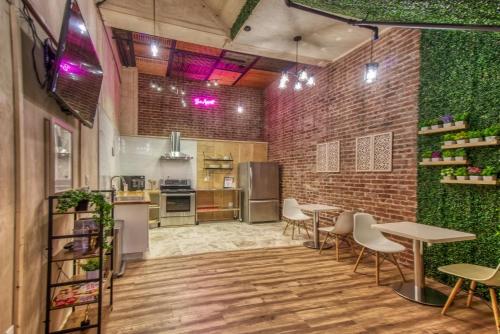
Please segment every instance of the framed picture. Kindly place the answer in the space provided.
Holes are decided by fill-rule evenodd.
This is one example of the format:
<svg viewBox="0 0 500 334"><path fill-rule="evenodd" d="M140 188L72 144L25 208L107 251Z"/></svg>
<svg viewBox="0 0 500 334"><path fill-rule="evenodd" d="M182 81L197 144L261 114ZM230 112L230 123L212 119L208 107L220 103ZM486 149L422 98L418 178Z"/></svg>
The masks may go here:
<svg viewBox="0 0 500 334"><path fill-rule="evenodd" d="M74 176L73 169L73 159L74 155L73 148L73 128L62 121L55 118L45 120L46 130L46 169L47 173L46 178L46 192L47 196L59 193L72 189Z"/></svg>
<svg viewBox="0 0 500 334"><path fill-rule="evenodd" d="M234 186L234 177L224 177L224 188L233 188Z"/></svg>

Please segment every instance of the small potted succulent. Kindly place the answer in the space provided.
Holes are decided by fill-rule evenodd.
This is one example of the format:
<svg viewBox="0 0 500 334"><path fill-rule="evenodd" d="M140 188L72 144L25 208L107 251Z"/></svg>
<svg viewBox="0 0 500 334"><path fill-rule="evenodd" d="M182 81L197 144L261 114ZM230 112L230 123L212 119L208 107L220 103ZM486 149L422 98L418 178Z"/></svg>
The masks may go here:
<svg viewBox="0 0 500 334"><path fill-rule="evenodd" d="M453 126L455 124L453 123L454 119L453 116L449 114L446 114L440 118L443 123L443 127L445 127L445 128Z"/></svg>
<svg viewBox="0 0 500 334"><path fill-rule="evenodd" d="M497 125L493 125L483 130L483 134L485 138L486 141L493 141L497 140L500 135L500 124L495 124Z"/></svg>
<svg viewBox="0 0 500 334"><path fill-rule="evenodd" d="M439 118L437 118L432 121L431 129L438 129L443 127L443 121Z"/></svg>
<svg viewBox="0 0 500 334"><path fill-rule="evenodd" d="M460 133L455 134L455 139L458 145L459 144L464 144L468 142L468 133L464 131L458 132Z"/></svg>
<svg viewBox="0 0 500 334"><path fill-rule="evenodd" d="M446 161L453 161L454 159L454 151L452 150L444 150L442 154L443 156L443 160Z"/></svg>
<svg viewBox="0 0 500 334"><path fill-rule="evenodd" d="M424 152L423 150L422 156L423 162L430 162L431 160L432 155L432 151L430 150L425 150Z"/></svg>
<svg viewBox="0 0 500 334"><path fill-rule="evenodd" d="M470 113L469 112L465 112L460 114L459 114L454 117L455 123L453 123L457 126L465 125L466 122L468 122Z"/></svg>
<svg viewBox="0 0 500 334"><path fill-rule="evenodd" d="M482 179L481 172L482 172L481 168L473 166L469 166L467 169L469 176L470 180L480 180Z"/></svg>
<svg viewBox="0 0 500 334"><path fill-rule="evenodd" d="M481 175L485 181L495 181L497 178L497 170L492 166L487 166L482 170Z"/></svg>
<svg viewBox="0 0 500 334"><path fill-rule="evenodd" d="M466 167L460 167L455 170L454 175L456 176L457 180L468 180L468 172Z"/></svg>
<svg viewBox="0 0 500 334"><path fill-rule="evenodd" d="M86 279L95 279L99 278L99 260L96 258L90 258L92 259L88 259L85 263L81 264L80 263L80 267L86 272Z"/></svg>
<svg viewBox="0 0 500 334"><path fill-rule="evenodd" d="M455 135L453 134L445 134L443 137L444 144L447 145L452 145L456 143L455 140Z"/></svg>
<svg viewBox="0 0 500 334"><path fill-rule="evenodd" d="M440 151L433 151L431 155L431 159L433 162L442 161L442 155Z"/></svg>
<svg viewBox="0 0 500 334"><path fill-rule="evenodd" d="M446 169L442 169L440 174L443 178L443 180L451 180L455 179L454 170L453 168L444 168Z"/></svg>
<svg viewBox="0 0 500 334"><path fill-rule="evenodd" d="M427 130L431 129L432 121L427 120L424 120L420 121L420 130L424 131Z"/></svg>
<svg viewBox="0 0 500 334"><path fill-rule="evenodd" d="M457 161L462 161L466 160L466 154L467 156L465 149L461 148L454 151L454 160Z"/></svg>
<svg viewBox="0 0 500 334"><path fill-rule="evenodd" d="M473 130L475 131L470 131L467 133L468 139L469 137L469 142L474 143L478 142L483 141L482 132L477 130Z"/></svg>

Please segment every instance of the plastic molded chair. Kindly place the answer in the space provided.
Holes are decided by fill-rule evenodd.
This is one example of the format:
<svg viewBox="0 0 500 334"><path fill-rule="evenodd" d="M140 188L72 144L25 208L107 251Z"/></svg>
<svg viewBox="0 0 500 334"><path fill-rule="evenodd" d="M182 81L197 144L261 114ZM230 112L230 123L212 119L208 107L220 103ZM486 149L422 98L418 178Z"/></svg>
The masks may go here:
<svg viewBox="0 0 500 334"><path fill-rule="evenodd" d="M317 230L322 232L326 232L326 236L320 248L319 254L321 254L324 246L329 239L335 237L336 256L336 260L339 261L339 249L340 241L346 242L349 246L354 254L356 255L351 242L348 237L353 231L354 220L354 216L353 212L344 211L337 218L334 226L322 227Z"/></svg>
<svg viewBox="0 0 500 334"><path fill-rule="evenodd" d="M379 274L380 266L379 255L382 254L384 259L389 257L389 261L395 264L404 282L405 278L397 261L393 253L398 253L405 250L404 246L388 239L378 230L371 228L372 224L378 224L371 214L363 213L356 213L354 216L354 227L353 236L355 241L362 246L361 251L357 260L353 271L355 272L361 260L366 249L370 250L375 254L376 270L376 284L379 285Z"/></svg>
<svg viewBox="0 0 500 334"><path fill-rule="evenodd" d="M460 264L455 264L439 267L438 270L442 272L455 276L459 278L454 287L448 299L441 312L442 315L444 315L453 302L456 296L460 290L465 279L471 281L469 291L468 289L468 294L466 306L470 307L474 291L478 283L488 286L491 299L492 309L494 314L497 332L500 332L500 314L498 306L497 296L494 287L500 287L500 264L494 269L472 264Z"/></svg>
<svg viewBox="0 0 500 334"><path fill-rule="evenodd" d="M292 226L292 239L294 239L295 226L297 226L299 235L300 233L300 229L301 225L306 231L308 238L310 238L308 230L306 226L306 221L312 221L312 217L305 214L298 208L298 203L294 198L284 199L283 206L282 216L287 222L287 223L283 231L284 235L290 223Z"/></svg>

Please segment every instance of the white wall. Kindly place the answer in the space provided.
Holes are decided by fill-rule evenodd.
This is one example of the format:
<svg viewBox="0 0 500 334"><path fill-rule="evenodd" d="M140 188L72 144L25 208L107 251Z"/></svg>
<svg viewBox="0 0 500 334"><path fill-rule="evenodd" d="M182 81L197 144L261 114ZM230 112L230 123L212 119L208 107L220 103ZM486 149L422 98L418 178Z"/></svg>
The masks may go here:
<svg viewBox="0 0 500 334"><path fill-rule="evenodd" d="M119 161L120 143L120 139L118 130L115 126L115 124L106 113L100 113L99 116L99 189L110 189L110 179L112 176L120 174Z"/></svg>
<svg viewBox="0 0 500 334"><path fill-rule="evenodd" d="M160 179L173 178L190 179L192 182L192 187L196 188L196 172L197 142L193 140L181 140L181 152L188 154L194 157L192 160L184 161L159 161L160 156L170 151L170 143L169 139L145 137L138 137L122 136L120 139L120 152L119 157L120 175L145 175L146 180L151 179L158 181ZM146 188L150 186L146 181Z"/></svg>

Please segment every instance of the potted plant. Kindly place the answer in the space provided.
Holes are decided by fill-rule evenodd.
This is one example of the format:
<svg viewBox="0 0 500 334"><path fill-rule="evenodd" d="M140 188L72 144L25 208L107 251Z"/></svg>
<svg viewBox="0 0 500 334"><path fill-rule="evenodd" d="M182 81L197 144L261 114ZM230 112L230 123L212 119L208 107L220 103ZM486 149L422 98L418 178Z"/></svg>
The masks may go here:
<svg viewBox="0 0 500 334"><path fill-rule="evenodd" d="M453 161L454 159L454 151L452 150L444 150L442 154L444 159L444 161Z"/></svg>
<svg viewBox="0 0 500 334"><path fill-rule="evenodd" d="M440 174L443 178L443 180L451 180L455 179L454 170L453 168L444 168L446 169L442 169Z"/></svg>
<svg viewBox="0 0 500 334"><path fill-rule="evenodd" d="M456 143L455 140L455 135L453 134L445 134L443 137L444 144L447 145L452 145Z"/></svg>
<svg viewBox="0 0 500 334"><path fill-rule="evenodd" d="M454 151L454 155L455 161L461 161L466 160L466 153L465 149L461 148Z"/></svg>
<svg viewBox="0 0 500 334"><path fill-rule="evenodd" d="M483 141L482 134L482 132L477 130L473 130L475 131L470 131L467 133L468 139L469 137L469 142L473 143Z"/></svg>
<svg viewBox="0 0 500 334"><path fill-rule="evenodd" d="M435 129L442 128L442 124L443 124L442 120L439 118L432 120L432 122L431 129Z"/></svg>
<svg viewBox="0 0 500 334"><path fill-rule="evenodd" d="M454 175L456 176L457 180L468 180L468 172L466 167L460 167L455 170Z"/></svg>
<svg viewBox="0 0 500 334"><path fill-rule="evenodd" d="M433 151L431 155L431 159L433 162L442 161L442 155L440 151Z"/></svg>
<svg viewBox="0 0 500 334"><path fill-rule="evenodd" d="M481 172L482 172L480 167L469 166L467 169L469 176L470 179L473 180L480 180L482 179Z"/></svg>
<svg viewBox="0 0 500 334"><path fill-rule="evenodd" d="M454 125L453 121L454 119L452 115L448 114L446 114L440 118L443 124L443 127L450 127Z"/></svg>
<svg viewBox="0 0 500 334"><path fill-rule="evenodd" d="M455 139L458 145L459 144L464 144L468 142L468 133L464 131L458 132L460 133L455 134Z"/></svg>
<svg viewBox="0 0 500 334"><path fill-rule="evenodd" d="M423 120L421 121L420 122L420 130L425 131L425 130L429 130L431 128L432 122L428 120Z"/></svg>
<svg viewBox="0 0 500 334"><path fill-rule="evenodd" d="M497 178L497 170L492 166L487 166L482 170L481 174L483 178L483 180L488 181L495 181Z"/></svg>
<svg viewBox="0 0 500 334"><path fill-rule="evenodd" d="M456 127L457 126L465 125L466 122L468 122L470 113L469 112L465 112L460 114L459 114L454 117Z"/></svg>
<svg viewBox="0 0 500 334"><path fill-rule="evenodd" d="M75 208L75 211L88 211L89 203L92 197L92 193L86 190L80 190L70 190L65 192L58 198L57 211L58 213L67 212L70 208Z"/></svg>
<svg viewBox="0 0 500 334"><path fill-rule="evenodd" d="M424 162L430 162L431 160L432 155L432 151L430 150L425 150L422 154L422 158Z"/></svg>
<svg viewBox="0 0 500 334"><path fill-rule="evenodd" d="M493 125L483 130L483 132L486 141L494 141L498 139L498 136L500 136L500 124L495 124L497 125Z"/></svg>
<svg viewBox="0 0 500 334"><path fill-rule="evenodd" d="M95 279L99 278L99 259L95 258L90 258L92 259L88 259L85 263L81 264L80 263L80 267L86 272L86 279Z"/></svg>

